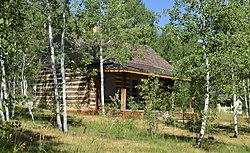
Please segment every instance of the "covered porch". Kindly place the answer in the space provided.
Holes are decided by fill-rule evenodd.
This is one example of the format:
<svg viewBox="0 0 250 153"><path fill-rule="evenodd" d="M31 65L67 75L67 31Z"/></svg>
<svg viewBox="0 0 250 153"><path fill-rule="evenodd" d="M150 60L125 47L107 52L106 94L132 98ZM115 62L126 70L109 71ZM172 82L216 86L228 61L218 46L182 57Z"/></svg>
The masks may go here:
<svg viewBox="0 0 250 153"><path fill-rule="evenodd" d="M146 72L141 72L129 70L106 69L104 70L105 74L105 79L104 83L105 89L105 103L111 103L111 101L110 96L114 96L117 91L119 90L120 97L121 103L121 111L125 112L126 111L130 111L130 109L128 103L128 99L129 97L133 97L135 101L139 103L143 101L139 94L139 89L136 87L142 83L141 80L143 79L147 79L147 77L153 74ZM172 76L162 75L158 75L159 79L163 86L164 90L168 91L172 90L170 88L174 85L174 81Z"/></svg>

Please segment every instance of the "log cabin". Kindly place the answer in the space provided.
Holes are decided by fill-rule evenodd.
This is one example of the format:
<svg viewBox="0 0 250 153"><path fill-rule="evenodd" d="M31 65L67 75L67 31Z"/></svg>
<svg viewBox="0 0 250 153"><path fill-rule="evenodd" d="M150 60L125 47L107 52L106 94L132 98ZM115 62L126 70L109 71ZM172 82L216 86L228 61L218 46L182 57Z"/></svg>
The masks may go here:
<svg viewBox="0 0 250 153"><path fill-rule="evenodd" d="M172 73L173 67L163 58L151 48L142 48L141 50L143 53L143 58L136 57L132 58L129 62L123 64L119 64L110 60L106 60L104 63L104 83L105 99L105 103L111 103L110 96L114 96L118 89L120 91L121 105L121 110L125 112L129 111L129 107L127 103L127 98L130 96L134 97L135 101L140 102L140 98L138 88L135 87L141 83L141 79L146 78L151 74L155 74L159 77L161 82L163 85L165 90L170 90L169 87L173 86L174 82L174 77ZM97 70L97 75L90 77L84 76L81 72L79 68L73 70L69 68L65 68L66 82L67 106L67 110L70 112L78 112L86 114L94 114L98 113L101 108L100 99L100 79L98 63L100 61L94 61L91 67ZM52 108L54 99L53 96L54 92L53 79L51 68L49 66L45 67L41 72L37 80L36 91L36 106L43 108ZM59 89L60 89L61 76L58 70L57 77L58 75Z"/></svg>

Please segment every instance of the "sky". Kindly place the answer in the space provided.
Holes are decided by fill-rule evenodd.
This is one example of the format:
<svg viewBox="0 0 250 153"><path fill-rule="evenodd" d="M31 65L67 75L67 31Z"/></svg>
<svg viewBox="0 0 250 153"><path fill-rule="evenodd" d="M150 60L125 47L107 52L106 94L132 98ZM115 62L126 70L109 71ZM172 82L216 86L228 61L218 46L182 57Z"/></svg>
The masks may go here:
<svg viewBox="0 0 250 153"><path fill-rule="evenodd" d="M147 8L154 11L154 12L159 13L163 12L163 9L168 9L172 8L174 4L174 0L141 0L145 3L146 7ZM158 25L163 26L167 23L168 23L169 19L169 16L162 16L159 20L159 21Z"/></svg>
<svg viewBox="0 0 250 153"><path fill-rule="evenodd" d="M147 8L154 11L154 12L158 13L162 13L164 9L168 9L172 8L174 4L174 0L142 0L145 4L146 8ZM161 15L163 16L159 19L159 21L158 25L163 26L167 23L168 23L169 19L169 16L165 16ZM71 0L72 3L73 0Z"/></svg>

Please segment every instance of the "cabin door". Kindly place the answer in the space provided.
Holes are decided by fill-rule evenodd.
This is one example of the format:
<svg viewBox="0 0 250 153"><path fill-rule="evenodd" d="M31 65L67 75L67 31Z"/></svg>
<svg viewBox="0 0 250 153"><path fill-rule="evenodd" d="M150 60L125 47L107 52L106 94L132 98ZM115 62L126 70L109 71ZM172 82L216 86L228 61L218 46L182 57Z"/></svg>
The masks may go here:
<svg viewBox="0 0 250 153"><path fill-rule="evenodd" d="M134 97L135 102L136 101L139 101L139 91L137 86L139 85L139 78L137 77L131 77L130 82L130 96Z"/></svg>

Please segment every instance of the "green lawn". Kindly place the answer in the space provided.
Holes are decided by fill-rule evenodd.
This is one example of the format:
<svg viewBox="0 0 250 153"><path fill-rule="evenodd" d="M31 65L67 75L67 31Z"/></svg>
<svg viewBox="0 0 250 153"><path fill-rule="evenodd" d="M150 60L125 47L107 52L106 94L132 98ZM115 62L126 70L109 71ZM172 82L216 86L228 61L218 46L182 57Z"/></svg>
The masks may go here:
<svg viewBox="0 0 250 153"><path fill-rule="evenodd" d="M156 136L153 140L148 134L142 119L127 119L115 117L82 115L78 114L69 114L69 132L65 134L55 128L52 122L53 120L51 112L34 112L36 123L37 124L33 125L27 114L23 112L18 114L18 120L22 123L21 127L17 127L13 130L10 130L9 133L5 133L5 136L8 136L8 140L1 139L1 148L6 152L63 152L96 153L117 152L136 153L140 152L145 153L153 152L157 153L188 152L223 152L227 153L232 152L250 152L250 132L248 132L247 125L243 116L239 116L239 138L230 138L233 134L232 119L232 115L224 113L219 114L216 121L216 128L209 133L213 136L214 140L207 139L207 135L201 149L197 149L193 147L196 141L196 134L182 128L176 128L173 126L160 125Z"/></svg>

